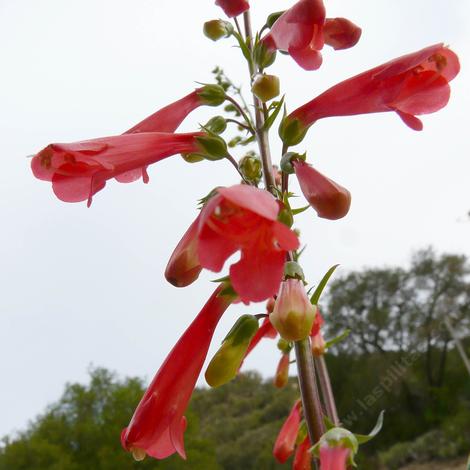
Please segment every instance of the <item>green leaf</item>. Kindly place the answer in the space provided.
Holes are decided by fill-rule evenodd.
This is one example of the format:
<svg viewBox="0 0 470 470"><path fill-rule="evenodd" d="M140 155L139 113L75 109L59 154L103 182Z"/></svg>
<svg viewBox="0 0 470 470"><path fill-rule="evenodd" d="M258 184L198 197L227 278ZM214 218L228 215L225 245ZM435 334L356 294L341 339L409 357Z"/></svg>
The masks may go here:
<svg viewBox="0 0 470 470"><path fill-rule="evenodd" d="M285 95L283 95L281 99L276 105L273 112L270 115L265 122L263 126L263 131L268 131L274 123L276 119L280 112L284 102Z"/></svg>
<svg viewBox="0 0 470 470"><path fill-rule="evenodd" d="M372 431L367 435L365 435L355 434L356 439L358 440L359 444L363 444L373 439L380 431L382 429L385 410L381 411L376 424Z"/></svg>
<svg viewBox="0 0 470 470"><path fill-rule="evenodd" d="M246 60L250 63L252 62L251 52L242 36L237 32L234 32L233 34L237 40L241 50Z"/></svg>
<svg viewBox="0 0 470 470"><path fill-rule="evenodd" d="M351 330L347 329L342 333L334 338L326 342L326 348L328 349L333 346L347 338L351 332Z"/></svg>
<svg viewBox="0 0 470 470"><path fill-rule="evenodd" d="M332 275L336 269L339 265L340 264L335 264L337 265L332 266L324 276L319 284L315 290L310 300L313 305L317 305L321 295L329 280Z"/></svg>

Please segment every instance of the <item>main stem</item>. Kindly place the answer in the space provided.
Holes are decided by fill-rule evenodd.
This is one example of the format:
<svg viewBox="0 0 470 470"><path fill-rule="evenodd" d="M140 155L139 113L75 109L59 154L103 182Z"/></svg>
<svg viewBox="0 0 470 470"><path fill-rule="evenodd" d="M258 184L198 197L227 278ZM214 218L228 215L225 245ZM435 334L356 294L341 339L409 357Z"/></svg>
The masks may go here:
<svg viewBox="0 0 470 470"><path fill-rule="evenodd" d="M318 389L316 379L313 359L308 338L295 343L295 350L301 396L304 416L307 426L310 440L312 444L317 442L324 432L323 417ZM268 137L268 133L264 128L265 119L263 103L253 94L254 108L255 106L256 135L259 147L262 165L265 184L267 190L274 193L275 185L273 170ZM251 51L253 37L251 25L250 13L248 11L244 13L244 20L245 34L249 44L248 45ZM256 72L255 66L252 59L249 63L250 80L252 80Z"/></svg>
<svg viewBox="0 0 470 470"><path fill-rule="evenodd" d="M329 374L324 356L325 355L320 356L315 358L314 363L316 367L317 372L321 391L326 410L328 416L335 426L339 426L340 422L337 411L336 405L332 388Z"/></svg>

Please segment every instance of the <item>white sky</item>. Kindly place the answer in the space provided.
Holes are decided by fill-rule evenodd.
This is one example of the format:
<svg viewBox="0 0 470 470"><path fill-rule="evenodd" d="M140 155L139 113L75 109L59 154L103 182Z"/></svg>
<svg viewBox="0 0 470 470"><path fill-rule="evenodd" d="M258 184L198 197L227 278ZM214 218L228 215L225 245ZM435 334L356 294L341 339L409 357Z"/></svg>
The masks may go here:
<svg viewBox="0 0 470 470"><path fill-rule="evenodd" d="M226 161L189 166L176 156L150 168L150 185L109 183L106 189L95 196L93 205L60 203L53 195L49 184L33 179L26 156L38 151L50 142L67 142L120 133L160 107L188 93L197 81L210 81L210 69L218 63L239 82L247 78L237 50L222 42L215 44L202 37L202 22L223 15L211 0L178 2L165 0L0 0L0 124L2 168L0 172L0 369L0 435L19 429L60 395L65 381L86 381L88 364L108 367L124 375L152 377L169 350L211 293L213 274L205 273L198 283L180 291L164 282L163 271L172 249L195 216L195 201L216 185L237 183L237 176ZM462 72L452 83L453 93L449 106L437 114L423 117L425 128L420 134L410 130L393 113L347 118L332 118L316 124L298 150L307 151L319 169L351 190L353 207L346 220L335 222L320 221L310 210L298 218L308 249L303 261L308 278L314 283L333 263L340 262L346 271L367 265L404 264L413 250L431 244L440 250L469 253L470 224L464 221L470 208L469 110L470 2L460 0L411 0L325 0L329 16L346 16L363 27L363 37L355 49L339 52L325 51L324 66L317 72L304 72L283 55L270 71L279 74L291 110L340 80L395 57L443 40L461 56ZM271 376L278 360L274 342L266 342L247 362L247 366ZM216 334L215 347L240 312L261 312L257 305L229 309ZM286 8L290 2L253 0L257 25L270 12ZM200 109L181 128L188 132L211 114ZM273 151L276 156L280 149L274 132Z"/></svg>

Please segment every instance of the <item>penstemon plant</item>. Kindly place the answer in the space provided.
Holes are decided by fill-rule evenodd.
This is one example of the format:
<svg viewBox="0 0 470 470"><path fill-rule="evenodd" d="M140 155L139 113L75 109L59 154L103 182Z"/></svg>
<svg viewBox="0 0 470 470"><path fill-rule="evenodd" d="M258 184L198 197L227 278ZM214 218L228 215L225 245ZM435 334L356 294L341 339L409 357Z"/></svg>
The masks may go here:
<svg viewBox="0 0 470 470"><path fill-rule="evenodd" d="M307 162L307 155L289 150L292 146L300 144L311 126L321 118L393 111L414 131L423 127L418 115L435 112L447 104L450 94L449 82L460 72L458 58L448 47L437 44L392 60L333 86L290 113L286 112L285 96L280 97L280 78L265 72L275 62L278 51L289 56L306 71L318 70L322 63L321 51L325 44L337 50L353 47L360 39L361 29L346 18L327 18L323 0L300 0L285 11L271 14L257 32L252 31L249 0L215 0L230 20L213 19L204 24L204 33L209 39L234 41L247 64L253 104L248 105L241 92L218 66L214 71L214 83L204 84L179 100L166 106L122 134L77 142L51 144L32 157L33 176L51 182L56 197L65 202L87 201L89 207L94 195L103 189L110 178L126 184L141 179L148 183L147 166L179 153L188 162L227 160L234 167L241 182L229 187L215 187L201 200L199 213L172 253L164 277L176 287L185 287L196 281L203 268L220 273L232 253L240 252L240 259L230 265L229 272L218 280L216 289L162 364L121 436L122 446L139 461L148 456L161 460L177 452L184 459L185 411L205 361L214 332L221 317L232 303L266 302L266 314L240 316L205 370L205 379L211 387L221 386L236 377L246 357L263 338L280 336L278 347L281 354L274 381L276 388L287 385L290 363L295 362L298 374L300 394L278 435L273 451L274 458L283 464L293 455L293 469L341 470L353 465L359 446L374 437L382 429L383 413L369 436L354 434L341 426L324 356L329 347L346 335L325 342L322 332L324 321L317 306L322 292L336 267L330 268L313 292L309 292L299 258L302 253L299 232L292 229L297 214L311 206L321 218L335 220L347 216L351 202L351 194L347 189L321 173ZM191 112L201 106L223 106L223 113L212 118L198 130L190 133L176 133L177 129ZM278 167L272 164L269 135L277 120L282 149ZM290 175L295 175L308 205L298 208L291 207ZM244 157L236 160L231 149L245 149L251 144L257 144L257 150L243 150ZM238 134L228 142L222 137L229 126L235 126Z"/></svg>

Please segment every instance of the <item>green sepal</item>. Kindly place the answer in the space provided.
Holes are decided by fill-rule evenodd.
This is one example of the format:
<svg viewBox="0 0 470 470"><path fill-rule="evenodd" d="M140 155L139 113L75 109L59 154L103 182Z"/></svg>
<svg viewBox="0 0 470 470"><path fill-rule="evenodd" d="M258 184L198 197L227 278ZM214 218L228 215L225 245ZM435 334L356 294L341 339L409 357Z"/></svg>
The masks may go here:
<svg viewBox="0 0 470 470"><path fill-rule="evenodd" d="M330 419L327 415L324 415L323 419L325 426L327 430L327 431L332 429L336 427L336 425Z"/></svg>
<svg viewBox="0 0 470 470"><path fill-rule="evenodd" d="M297 215L305 211L311 207L310 205L306 205L306 206L300 208L294 209L292 209L292 211L293 215Z"/></svg>
<svg viewBox="0 0 470 470"><path fill-rule="evenodd" d="M291 351L293 347L293 343L284 339L285 338L281 338L278 340L277 347L278 349L285 354L287 354Z"/></svg>
<svg viewBox="0 0 470 470"><path fill-rule="evenodd" d="M287 152L282 156L280 164L280 167L283 172L288 174L292 174L295 172L294 167L292 163L293 161L298 160L305 161L306 159L306 153L302 154L301 154L294 152Z"/></svg>
<svg viewBox="0 0 470 470"><path fill-rule="evenodd" d="M308 431L307 426L305 420L302 420L299 427L298 432L296 439L296 444L299 445L304 441L307 436Z"/></svg>
<svg viewBox="0 0 470 470"><path fill-rule="evenodd" d="M226 98L225 90L222 86L215 84L209 84L199 83L204 86L197 93L205 105L212 106L218 106L224 102Z"/></svg>
<svg viewBox="0 0 470 470"><path fill-rule="evenodd" d="M201 148L201 152L207 160L214 161L222 159L226 157L228 152L226 142L220 137L218 135L203 127L203 129L207 132L206 135L199 136L195 137L196 141L197 141Z"/></svg>
<svg viewBox="0 0 470 470"><path fill-rule="evenodd" d="M330 278L336 269L339 265L340 264L335 264L337 265L332 266L324 276L316 288L310 300L313 305L318 305L319 299Z"/></svg>
<svg viewBox="0 0 470 470"><path fill-rule="evenodd" d="M289 119L285 116L282 121L279 128L279 135L284 144L290 146L296 145L300 143L304 138L309 128L303 125L298 118Z"/></svg>
<svg viewBox="0 0 470 470"><path fill-rule="evenodd" d="M227 128L227 124L226 119L222 116L218 115L211 118L203 127L205 129L211 132L212 133L219 135L223 133L226 129Z"/></svg>
<svg viewBox="0 0 470 470"><path fill-rule="evenodd" d="M384 416L385 410L382 410L377 420L376 424L372 430L368 435L354 434L359 444L363 444L370 441L371 440L380 432L383 426Z"/></svg>
<svg viewBox="0 0 470 470"><path fill-rule="evenodd" d="M245 59L251 64L252 62L251 52L247 44L242 36L236 31L234 31L233 34L237 41Z"/></svg>
<svg viewBox="0 0 470 470"><path fill-rule="evenodd" d="M266 22L266 26L271 29L274 24L279 18L283 14L285 13L285 10L282 11L274 12L270 14L267 18Z"/></svg>
<svg viewBox="0 0 470 470"><path fill-rule="evenodd" d="M284 270L284 274L285 278L289 278L298 279L304 281L305 281L305 276L303 271L301 267L297 262L293 261L289 261L285 263Z"/></svg>

